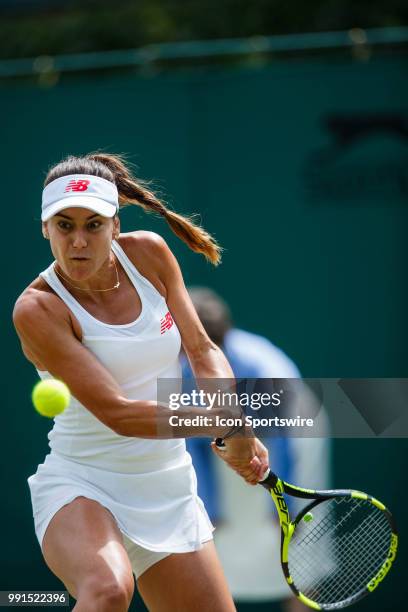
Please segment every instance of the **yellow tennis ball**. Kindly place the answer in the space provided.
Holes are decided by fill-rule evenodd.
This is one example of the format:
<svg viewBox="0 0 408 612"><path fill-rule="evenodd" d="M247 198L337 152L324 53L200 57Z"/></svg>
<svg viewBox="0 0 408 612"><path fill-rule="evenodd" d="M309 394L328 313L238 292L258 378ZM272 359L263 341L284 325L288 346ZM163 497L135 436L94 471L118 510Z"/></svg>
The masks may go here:
<svg viewBox="0 0 408 612"><path fill-rule="evenodd" d="M43 416L52 418L63 412L70 402L70 392L67 386L62 381L55 379L45 379L38 382L35 386L32 393L32 399L35 409Z"/></svg>
<svg viewBox="0 0 408 612"><path fill-rule="evenodd" d="M303 520L305 522L309 522L313 521L314 517L312 513L310 512L308 512L304 515Z"/></svg>

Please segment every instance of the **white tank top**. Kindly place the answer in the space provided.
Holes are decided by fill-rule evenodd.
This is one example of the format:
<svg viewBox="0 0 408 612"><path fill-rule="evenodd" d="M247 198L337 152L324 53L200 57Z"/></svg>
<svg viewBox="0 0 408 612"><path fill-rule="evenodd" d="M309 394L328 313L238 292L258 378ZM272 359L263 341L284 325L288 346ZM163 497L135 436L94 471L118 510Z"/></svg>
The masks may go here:
<svg viewBox="0 0 408 612"><path fill-rule="evenodd" d="M82 329L82 344L93 353L117 381L125 397L136 400L155 400L157 396L157 378L181 378L181 372L178 356L180 351L181 341L178 329L170 314L165 300L150 282L139 273L118 243L114 241L111 248L140 296L142 307L140 316L133 323L118 325L108 324L100 321L87 312L62 284L55 272L53 263L40 275L64 302L75 316ZM152 440L122 436L107 427L78 401L73 396L68 408L54 419L54 426L48 435L51 451L68 459L112 471L142 473L160 470L183 458L185 454L185 443L183 439L163 440ZM37 371L42 379L51 376L47 371Z"/></svg>

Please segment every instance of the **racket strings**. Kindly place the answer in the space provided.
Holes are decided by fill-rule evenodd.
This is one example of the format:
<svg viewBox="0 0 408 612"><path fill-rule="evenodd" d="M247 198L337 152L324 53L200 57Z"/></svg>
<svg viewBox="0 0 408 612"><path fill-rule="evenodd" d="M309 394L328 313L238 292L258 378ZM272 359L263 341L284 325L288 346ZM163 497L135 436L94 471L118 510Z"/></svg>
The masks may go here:
<svg viewBox="0 0 408 612"><path fill-rule="evenodd" d="M336 541L336 554L338 549L343 551L342 558L342 566L343 572L353 570L352 579L349 583L348 587L352 591L356 586L367 571L364 565L360 566L359 570L353 567L353 560L355 553L355 548L359 547L360 543L354 530L351 534L345 534ZM331 576L335 578L332 588L332 598L336 599L344 588L344 582L339 583L337 582L339 568L333 562L333 546L327 546L332 543L332 539L326 540L325 549L326 574L325 578L326 586ZM320 584L322 573L321 568L317 580L313 580L309 587L311 592L316 596L321 590ZM311 566L315 573L317 560L312 558L308 555L308 570L303 578L311 578L310 573ZM378 540L375 540L375 546L370 552L370 556L378 554L378 547L382 553ZM327 562L329 558L333 567L332 571L328 571ZM367 526L367 520L362 523L363 528ZM365 545L368 545L367 533L365 536L366 540ZM367 573L369 578L374 574ZM388 548L388 540L385 555ZM385 557L381 555L382 560ZM318 587L318 593L315 592ZM299 585L299 578L297 582ZM339 522L344 523L344 521Z"/></svg>
<svg viewBox="0 0 408 612"><path fill-rule="evenodd" d="M297 588L306 596L319 603L326 603L342 601L354 595L364 588L377 573L386 559L390 547L391 528L386 514L368 501L349 497L342 497L323 501L313 509L314 521L306 523L299 521L289 546L289 571Z"/></svg>
<svg viewBox="0 0 408 612"><path fill-rule="evenodd" d="M327 532L327 528L332 517L329 515L321 518L320 523L317 523L314 530L307 532L304 538L299 543L304 543L306 544L310 541L312 541L319 537L319 535L324 536ZM336 529L338 529L345 523L352 513L356 511L357 505L353 505L340 519L336 524ZM336 499L332 501L337 501Z"/></svg>
<svg viewBox="0 0 408 612"><path fill-rule="evenodd" d="M337 540L333 539L334 528L330 531L326 529L326 531L320 526L317 527L315 535L319 538L325 535L326 539L324 545L328 547L324 550L326 555L333 550L334 545L338 548L343 548L343 553L342 559L345 565L354 554L354 547L358 546L359 542L357 538L363 537L365 546L367 546L371 543L375 548L382 548L384 543L383 538L377 536L384 530L388 535L389 529L388 521L377 521L377 526L380 531L375 531L373 527L369 529L369 523L373 523L373 516L368 515L361 523L358 528L349 533L341 535L337 535ZM298 544L305 545L315 539L313 531L307 535L309 536L299 541ZM353 540L353 547L348 546L350 538ZM310 559L310 552L312 551L307 550L308 559ZM388 552L388 541L385 551ZM369 554L377 552L373 549ZM305 571L308 571L306 564ZM341 523L345 523L342 519Z"/></svg>
<svg viewBox="0 0 408 612"><path fill-rule="evenodd" d="M350 551L347 556L343 554L342 563L342 573L336 565L332 570L328 571L327 562L325 567L326 573L324 576L324 589L326 592L326 599L322 586L322 572L320 569L320 575L314 580L310 581L310 570L308 575L299 576L296 580L297 587L301 581L309 583L308 596L313 599L317 600L338 601L346 598L354 594L364 587L371 577L376 574L377 568L368 568L364 562L356 569L353 559L354 551L352 547L349 547L349 539L344 539L338 541L338 546L348 546ZM381 554L381 560L384 560L388 547L384 551L380 545L376 544L374 548L370 551L370 556ZM316 563L316 559L309 559L309 567ZM348 572L348 583L345 585L344 576ZM331 557L331 565L333 565L333 551L330 551ZM307 589L305 584L302 591L303 593ZM359 543L355 541L355 547Z"/></svg>
<svg viewBox="0 0 408 612"><path fill-rule="evenodd" d="M375 537L375 542L381 543L381 539L376 538L378 532L373 529L368 530L368 524L373 522L373 516L369 515L352 531L342 534L336 533L337 540L334 542L333 537L334 533L339 531L338 526L344 523L344 516L336 525L331 520L328 528L327 517L316 525L315 529L311 530L305 538L298 539L297 545L305 545L325 536L324 546L333 547L335 543L336 547L343 547L343 559L346 560L345 549L346 540L350 539L350 537L354 538L354 544L358 545L357 537L363 536L366 544L368 544L369 540ZM388 522L380 521L377 526L389 531ZM308 559L312 549L307 549ZM354 550L348 549L351 555ZM346 515L349 516L350 512Z"/></svg>
<svg viewBox="0 0 408 612"><path fill-rule="evenodd" d="M381 567L382 563L380 563L378 569L376 569L371 573L367 571L367 567L363 564L357 569L354 567L350 567L350 559L344 558L344 566L343 571L353 571L352 575L349 577L348 588L350 592L344 596L344 587L343 583L337 581L339 580L338 573L338 568L335 569L328 574L327 579L334 578L334 582L332 586L331 596L331 601L338 601L357 593L362 587L366 586L367 582L374 576ZM370 555L379 555L382 560L384 560L388 550L389 540L385 551L383 548L382 542L375 542L373 548L370 552ZM317 582L311 586L311 593L315 598L322 595L319 582ZM339 546L344 545L344 543L339 542Z"/></svg>
<svg viewBox="0 0 408 612"><path fill-rule="evenodd" d="M373 523L372 517L366 517L360 526L360 530L356 535L356 530L343 535L335 540L332 537L324 543L325 548L324 553L326 557L325 561L327 570L327 559L333 560L333 555L338 549L342 551L341 563L343 572L349 571L348 588L352 591L360 586L361 578L365 579L367 573L369 581L376 572L372 573L366 564L362 563L358 568L355 563L355 550L361 548L359 546L370 547L369 553L371 558L377 558L381 559L378 570L388 551L389 543L389 528L386 524L385 538L378 538L380 531L371 529L371 536L367 530L368 522ZM312 578L310 571L311 566L315 569L317 559L310 557L309 550L307 559L308 565L304 564L304 571L299 573L299 578L304 580ZM326 582L331 577L338 578L339 568L336 564L332 570L325 575ZM335 581L332 589L334 597L340 593L344 588L344 583L338 583L337 590ZM311 583L309 588L312 590L319 586L321 575ZM377 526L384 531L384 522L377 523ZM336 551L334 551L333 542L335 542ZM383 545L386 540L385 548Z"/></svg>

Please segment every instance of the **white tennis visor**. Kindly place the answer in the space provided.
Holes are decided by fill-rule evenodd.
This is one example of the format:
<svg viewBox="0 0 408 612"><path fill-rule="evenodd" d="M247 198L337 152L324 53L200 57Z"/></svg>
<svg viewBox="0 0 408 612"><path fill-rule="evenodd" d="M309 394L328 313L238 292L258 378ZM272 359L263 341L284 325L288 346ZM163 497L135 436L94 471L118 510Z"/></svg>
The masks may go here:
<svg viewBox="0 0 408 612"><path fill-rule="evenodd" d="M67 208L75 207L82 208L86 208L105 217L112 217L119 211L118 192L116 185L105 179L93 175L77 174L60 177L51 182L44 188L42 196L42 209L41 220L46 221L59 212Z"/></svg>

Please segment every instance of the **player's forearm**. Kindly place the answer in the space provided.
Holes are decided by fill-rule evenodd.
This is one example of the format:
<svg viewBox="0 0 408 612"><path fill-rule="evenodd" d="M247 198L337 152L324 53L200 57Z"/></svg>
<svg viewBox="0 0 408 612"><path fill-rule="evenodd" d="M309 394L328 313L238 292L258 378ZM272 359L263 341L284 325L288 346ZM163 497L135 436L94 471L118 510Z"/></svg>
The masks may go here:
<svg viewBox="0 0 408 612"><path fill-rule="evenodd" d="M176 410L172 410L166 406L153 401L124 400L119 408L115 412L115 418L109 421L109 426L117 433L124 436L159 439L186 438L191 437L208 437L213 438L222 437L232 426L225 420L231 418L231 412L222 408L218 408L208 411L200 407L182 406Z"/></svg>
<svg viewBox="0 0 408 612"><path fill-rule="evenodd" d="M234 375L231 367L223 352L218 346L211 342L203 348L202 348L194 354L189 354L189 359L194 375L196 379L234 379Z"/></svg>
<svg viewBox="0 0 408 612"><path fill-rule="evenodd" d="M189 355L190 362L194 375L197 389L208 397L216 398L220 409L225 409L229 408L229 418L238 419L242 417L242 411L238 405L232 405L233 400L229 399L235 395L236 389L234 373L229 363L221 349L210 341L194 353ZM234 426L230 423L230 429Z"/></svg>

